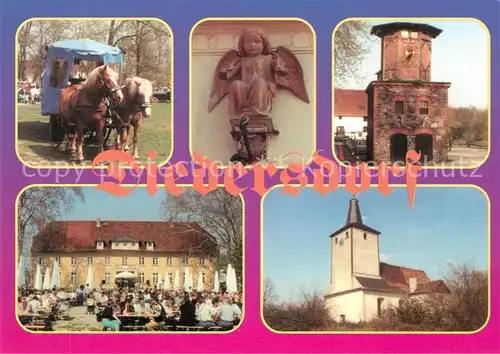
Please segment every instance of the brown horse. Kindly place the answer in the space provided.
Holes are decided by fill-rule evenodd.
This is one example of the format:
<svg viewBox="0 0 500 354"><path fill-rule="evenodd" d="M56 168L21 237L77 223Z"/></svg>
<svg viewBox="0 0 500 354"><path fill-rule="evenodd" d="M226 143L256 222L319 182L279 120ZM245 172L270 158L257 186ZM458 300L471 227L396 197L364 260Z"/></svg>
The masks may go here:
<svg viewBox="0 0 500 354"><path fill-rule="evenodd" d="M119 121L115 123L118 132L116 142L115 149L129 151L128 143L131 125L134 129L133 142L133 158L139 158L139 154L138 147L143 118L147 118L151 116L151 104L153 97L153 86L152 82L146 79L138 77L127 78L122 88L124 98L121 105L115 110L119 117Z"/></svg>
<svg viewBox="0 0 500 354"><path fill-rule="evenodd" d="M104 123L104 118L107 107L104 98L109 97L112 104L119 104L123 99L123 94L121 88L118 84L118 73L116 72L107 65L102 65L93 70L82 84L78 85L73 85L67 88L63 89L60 95L59 110L59 116L66 133L71 125L75 127L73 134L65 133L68 145L71 139L71 151L76 154L76 160L80 162L84 160L83 151L84 127L94 124L98 142L98 153L104 152L104 140L103 135Z"/></svg>

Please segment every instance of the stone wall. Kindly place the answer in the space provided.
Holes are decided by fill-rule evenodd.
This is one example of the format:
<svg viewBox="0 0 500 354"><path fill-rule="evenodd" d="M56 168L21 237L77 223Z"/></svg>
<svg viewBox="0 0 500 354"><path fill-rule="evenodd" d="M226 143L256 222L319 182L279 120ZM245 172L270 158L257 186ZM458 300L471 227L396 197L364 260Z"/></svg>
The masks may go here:
<svg viewBox="0 0 500 354"><path fill-rule="evenodd" d="M236 152L236 144L230 134L231 128L228 113L228 101L225 97L211 113L206 112L215 68L221 57L230 49L236 49L239 34L245 26L258 26L267 31L272 46L276 47L281 45L290 49L297 57L301 64L305 78L305 83L310 103L303 102L287 91L279 90L273 102L271 115L275 127L281 134L272 138L268 152L269 161L276 164L287 154L297 152L309 159L315 148L315 35L307 24L297 20L247 21L243 20L233 21L214 20L201 23L193 29L191 44L191 94L190 100L191 110L190 114L191 124L191 152L195 151L211 159L227 165L231 156ZM286 162L302 162L301 158L297 155L286 159Z"/></svg>
<svg viewBox="0 0 500 354"><path fill-rule="evenodd" d="M373 152L371 158L378 162L391 160L391 135L398 133L405 134L408 138L408 151L416 149L415 140L416 134L431 134L433 139L433 163L439 163L447 160L446 138L447 126L448 90L450 84L442 83L403 82L399 83L391 82L376 82L371 85L368 90L373 100L373 107L370 111L373 126L370 130L372 145ZM396 101L404 101L404 114L396 114L395 106ZM428 102L428 115L420 114L419 108L422 102Z"/></svg>

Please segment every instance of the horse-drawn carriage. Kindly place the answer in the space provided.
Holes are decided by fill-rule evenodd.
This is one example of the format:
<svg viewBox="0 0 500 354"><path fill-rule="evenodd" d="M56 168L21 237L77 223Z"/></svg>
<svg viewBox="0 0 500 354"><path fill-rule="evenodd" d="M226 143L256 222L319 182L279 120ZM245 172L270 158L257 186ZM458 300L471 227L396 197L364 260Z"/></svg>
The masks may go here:
<svg viewBox="0 0 500 354"><path fill-rule="evenodd" d="M47 52L44 71L42 75L41 114L49 117L49 139L57 148L64 140L67 128L62 122L60 114L60 105L61 93L65 88L82 83L85 79L71 76L74 63L82 60L99 63L104 65L113 64L123 64L123 52L120 48L107 45L88 39L80 40L66 40L53 43L47 46ZM107 100L107 108L104 117L103 136L105 145L113 128L113 117L114 113ZM87 141L98 134L94 125L89 125L84 128L84 139Z"/></svg>

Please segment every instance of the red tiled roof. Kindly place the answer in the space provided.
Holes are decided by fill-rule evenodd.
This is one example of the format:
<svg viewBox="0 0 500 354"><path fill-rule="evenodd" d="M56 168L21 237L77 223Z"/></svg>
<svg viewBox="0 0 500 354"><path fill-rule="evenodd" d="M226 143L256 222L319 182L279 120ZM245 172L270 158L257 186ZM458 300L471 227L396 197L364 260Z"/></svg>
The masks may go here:
<svg viewBox="0 0 500 354"><path fill-rule="evenodd" d="M362 288L368 290L380 291L399 292L405 292L404 290L398 287L391 286L385 279L381 279L361 277L356 277Z"/></svg>
<svg viewBox="0 0 500 354"><path fill-rule="evenodd" d="M403 290L406 292L410 292L409 286L410 278L415 278L417 283L417 287L413 294L432 293L449 293L449 290L442 280L437 280L431 281L423 270L397 266L381 262L380 265L380 273L382 278L386 281L389 286Z"/></svg>
<svg viewBox="0 0 500 354"><path fill-rule="evenodd" d="M430 281L426 274L423 270L397 266L381 262L380 265L380 269L381 279L356 276L356 278L363 289L377 291L398 293L410 293L409 279L414 277L417 281L417 288L411 295L438 293L450 293L450 291L442 280L436 280Z"/></svg>
<svg viewBox="0 0 500 354"><path fill-rule="evenodd" d="M426 283L418 284L416 289L414 293L413 294L437 293L450 293L450 291L448 288L442 280L434 280Z"/></svg>
<svg viewBox="0 0 500 354"><path fill-rule="evenodd" d="M334 96L334 116L353 117L363 117L368 116L368 112L367 108L368 100L366 92L363 90L341 89L335 89Z"/></svg>
<svg viewBox="0 0 500 354"><path fill-rule="evenodd" d="M32 248L32 253L67 252L72 251L95 250L97 241L104 241L106 248L112 240L132 239L141 242L143 248L146 241L154 241L155 251L171 253L207 253L212 254L217 251L217 244L214 238L205 230L195 223L151 221L104 221L100 220L101 227L97 227L96 221L52 221L35 237Z"/></svg>
<svg viewBox="0 0 500 354"><path fill-rule="evenodd" d="M386 263L380 262L380 271L381 277L385 279L387 282L393 286L405 289L409 289L409 278L416 278L417 284L429 282L430 280L424 271L419 269L415 269L404 267L392 265Z"/></svg>

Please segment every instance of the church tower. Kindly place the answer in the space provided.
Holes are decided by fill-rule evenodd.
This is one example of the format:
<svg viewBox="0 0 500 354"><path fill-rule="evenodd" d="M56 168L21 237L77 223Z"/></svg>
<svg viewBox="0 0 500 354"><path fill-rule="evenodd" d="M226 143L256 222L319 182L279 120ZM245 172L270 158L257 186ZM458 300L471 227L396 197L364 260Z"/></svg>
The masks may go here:
<svg viewBox="0 0 500 354"><path fill-rule="evenodd" d="M407 151L414 150L420 153L422 164L438 163L447 160L447 150L446 146L448 97L449 82L431 82L432 42L443 31L428 24L420 23L396 22L377 25L372 28L371 34L380 38L381 52L381 68L377 75L377 80L370 83L366 90L368 101L367 150L369 160L377 162L406 162Z"/></svg>
<svg viewBox="0 0 500 354"><path fill-rule="evenodd" d="M332 294L350 290L358 286L354 276L361 276L371 278L380 278L379 239L380 232L364 224L361 215L358 199L354 196L349 203L346 222L344 226L330 235L331 243L331 277L330 286L327 293Z"/></svg>

